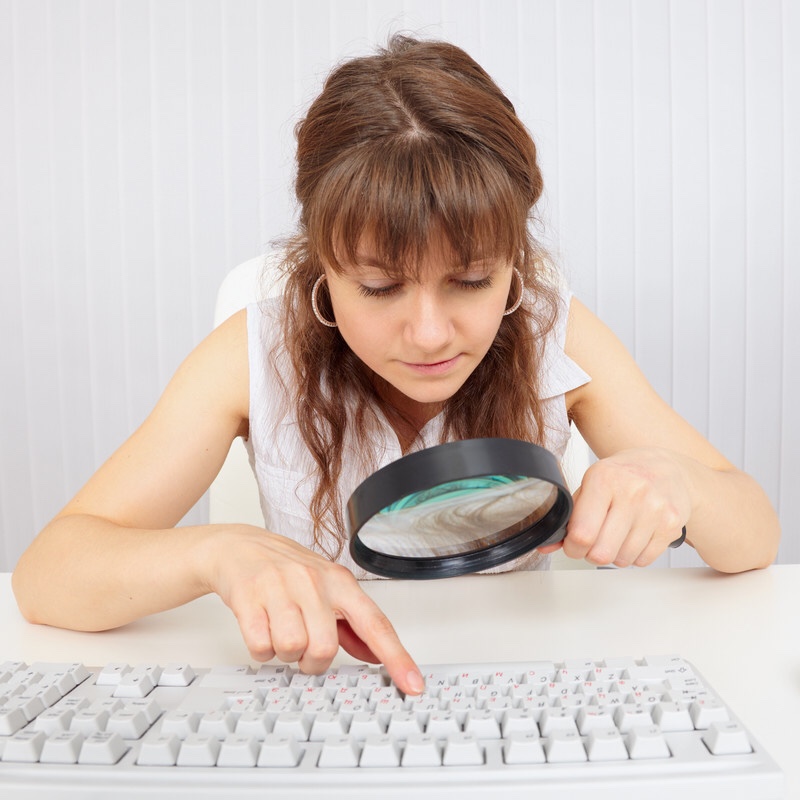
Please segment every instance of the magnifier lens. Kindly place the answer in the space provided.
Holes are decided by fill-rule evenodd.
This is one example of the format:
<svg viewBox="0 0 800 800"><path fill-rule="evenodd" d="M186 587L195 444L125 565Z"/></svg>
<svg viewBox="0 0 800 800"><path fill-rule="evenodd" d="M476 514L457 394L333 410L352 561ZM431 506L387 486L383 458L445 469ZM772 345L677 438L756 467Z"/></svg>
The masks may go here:
<svg viewBox="0 0 800 800"><path fill-rule="evenodd" d="M359 534L362 543L373 552L388 556L411 557L439 557L465 554L485 549L515 536L540 520L552 509L558 498L558 489L549 481L518 475L496 474L450 481L405 496L385 507L364 524Z"/></svg>
<svg viewBox="0 0 800 800"><path fill-rule="evenodd" d="M450 442L412 453L380 469L362 482L351 495L347 506L351 556L357 564L374 573L388 577L423 579L454 576L488 569L521 556L542 545L562 540L573 503L554 455L537 445L516 440L487 438Z"/></svg>

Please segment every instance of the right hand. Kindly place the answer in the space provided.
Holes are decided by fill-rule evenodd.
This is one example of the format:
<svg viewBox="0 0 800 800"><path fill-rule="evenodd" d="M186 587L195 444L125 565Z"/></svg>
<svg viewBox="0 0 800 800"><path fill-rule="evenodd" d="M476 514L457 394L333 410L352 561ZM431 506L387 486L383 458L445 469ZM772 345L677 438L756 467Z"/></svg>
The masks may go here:
<svg viewBox="0 0 800 800"><path fill-rule="evenodd" d="M357 659L383 663L394 683L406 694L419 694L425 687L419 669L401 643L390 621L360 587L352 573L345 567L332 562L285 537L250 526L237 526L222 533L212 551L212 560L207 569L209 588L218 594L234 613L251 656L259 662L277 658L285 662L297 662L303 673L320 674L329 667L340 645Z"/></svg>

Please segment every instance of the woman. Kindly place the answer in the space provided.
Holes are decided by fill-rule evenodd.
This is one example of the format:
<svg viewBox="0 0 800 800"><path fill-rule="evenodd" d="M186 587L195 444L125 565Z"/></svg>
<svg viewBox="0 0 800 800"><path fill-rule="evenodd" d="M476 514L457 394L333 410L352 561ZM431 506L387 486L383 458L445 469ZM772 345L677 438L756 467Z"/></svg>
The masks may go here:
<svg viewBox="0 0 800 800"><path fill-rule="evenodd" d="M369 472L411 450L457 438L500 436L534 441L562 454L573 421L600 459L585 475L562 546L569 557L620 566L650 564L687 526L689 543L716 569L732 572L766 566L775 558L780 527L765 494L657 397L620 343L584 306L560 289L530 232L532 212L543 189L534 144L508 101L484 71L462 51L448 44L397 37L376 56L355 59L335 69L298 129L296 191L301 211L298 234L286 244L286 288L282 299L238 313L210 335L183 363L149 418L39 535L17 565L13 585L21 610L30 621L87 630L107 629L215 591L234 611L253 659L296 661L308 673L326 670L340 645L359 658L383 661L398 687L413 694L422 690L422 677L384 615L360 589L343 545L342 503ZM246 437L259 481L267 529L239 524L172 528L209 487L236 436ZM539 551L507 567L527 570L546 566L546 553Z"/></svg>

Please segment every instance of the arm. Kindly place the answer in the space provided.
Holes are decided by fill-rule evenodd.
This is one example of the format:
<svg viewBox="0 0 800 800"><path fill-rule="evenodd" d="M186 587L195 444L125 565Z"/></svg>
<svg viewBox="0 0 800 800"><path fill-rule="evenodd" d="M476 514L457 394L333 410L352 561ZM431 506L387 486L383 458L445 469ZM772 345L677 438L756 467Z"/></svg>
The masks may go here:
<svg viewBox="0 0 800 800"><path fill-rule="evenodd" d="M245 311L217 328L182 364L149 417L34 540L14 570L13 587L21 611L29 621L83 630L104 630L176 606L213 591L233 610L252 656L257 660L297 661L306 672L326 670L342 642L354 656L382 660L399 685L414 691L417 671L385 616L360 588L350 572L282 536L247 525L213 525L173 528L213 482L235 437L248 434L249 376Z"/></svg>
<svg viewBox="0 0 800 800"><path fill-rule="evenodd" d="M599 564L640 565L652 563L680 534L682 526L687 526L687 540L709 565L721 571L735 572L768 566L775 558L780 536L779 520L764 492L752 478L736 468L656 394L617 337L577 300L572 300L565 350L593 379L567 395L568 412L599 460L588 470L577 496L564 545L565 554Z"/></svg>

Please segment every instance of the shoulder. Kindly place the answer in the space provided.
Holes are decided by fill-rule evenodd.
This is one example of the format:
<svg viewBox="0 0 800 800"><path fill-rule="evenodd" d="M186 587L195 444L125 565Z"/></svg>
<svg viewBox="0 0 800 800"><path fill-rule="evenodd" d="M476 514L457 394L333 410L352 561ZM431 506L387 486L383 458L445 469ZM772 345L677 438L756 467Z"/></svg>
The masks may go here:
<svg viewBox="0 0 800 800"><path fill-rule="evenodd" d="M578 417L583 409L602 397L629 390L635 385L647 385L633 358L612 330L578 299L573 297L569 307L564 348L568 356L593 377L592 381L571 392L568 401L571 415Z"/></svg>
<svg viewBox="0 0 800 800"><path fill-rule="evenodd" d="M247 310L241 310L230 317L213 330L190 354L179 368L167 389L164 397L193 395L210 411L241 420L245 425L248 417L249 399L249 371L247 337Z"/></svg>

